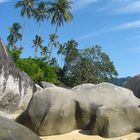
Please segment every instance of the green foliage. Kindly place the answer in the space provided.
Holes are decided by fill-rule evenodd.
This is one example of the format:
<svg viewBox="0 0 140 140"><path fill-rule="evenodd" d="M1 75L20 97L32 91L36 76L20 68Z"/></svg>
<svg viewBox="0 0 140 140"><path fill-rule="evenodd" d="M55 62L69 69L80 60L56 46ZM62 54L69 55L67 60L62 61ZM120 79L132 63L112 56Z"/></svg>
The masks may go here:
<svg viewBox="0 0 140 140"><path fill-rule="evenodd" d="M42 20L42 22L49 17L48 12L47 3L44 1L42 1L38 3L37 8L33 9L32 13L33 11L32 17L33 15L34 19L36 19L37 22L41 22Z"/></svg>
<svg viewBox="0 0 140 140"><path fill-rule="evenodd" d="M67 62L64 67L64 82L69 86L75 86L81 84L87 83L91 83L95 84L103 82L107 82L114 77L118 76L117 75L117 71L116 71L112 61L110 61L110 59L108 55L103 52L99 46L95 46L95 47L88 48L80 51L75 58L75 59L72 60Z"/></svg>
<svg viewBox="0 0 140 140"><path fill-rule="evenodd" d="M17 2L15 6L17 8L21 8L21 15L22 17L26 15L29 19L31 16L31 15L35 1L36 0L21 0Z"/></svg>
<svg viewBox="0 0 140 140"><path fill-rule="evenodd" d="M20 32L21 26L19 23L13 23L12 26L9 27L9 31L10 33L7 38L8 44L8 46L14 49L18 48L17 47L16 45L17 41L22 39L22 36Z"/></svg>
<svg viewBox="0 0 140 140"><path fill-rule="evenodd" d="M123 78L114 78L109 81L111 83L118 86L122 86L132 77L125 77Z"/></svg>
<svg viewBox="0 0 140 140"><path fill-rule="evenodd" d="M66 0L58 0L56 1L50 1L50 6L48 10L49 14L50 14L51 22L51 23L56 25L56 29L55 34L57 33L58 27L62 26L64 23L65 22L70 22L73 18L73 17L70 10L71 10L71 5L72 3L70 1Z"/></svg>
<svg viewBox="0 0 140 140"><path fill-rule="evenodd" d="M15 63L20 59L20 56L22 52L22 51L21 47L20 49L18 48L14 49L10 49L10 47L8 45L7 48L9 54L12 58Z"/></svg>
<svg viewBox="0 0 140 140"><path fill-rule="evenodd" d="M38 48L41 48L39 49L43 48L42 44L44 41L41 36L36 35L35 38L34 40L33 38L33 46L35 49L35 57L37 57Z"/></svg>
<svg viewBox="0 0 140 140"><path fill-rule="evenodd" d="M71 62L76 59L77 55L78 55L78 51L77 46L78 48L78 43L74 40L70 40L66 43L65 44L65 64L67 64Z"/></svg>
<svg viewBox="0 0 140 140"><path fill-rule="evenodd" d="M34 81L37 83L39 83L41 81L45 81L50 82L55 84L59 84L59 81L56 73L57 71L57 67L52 67L48 65L48 64L44 62L40 59L30 58L26 58L28 59L19 59L16 64L20 70L21 70L27 73L33 80Z"/></svg>
<svg viewBox="0 0 140 140"><path fill-rule="evenodd" d="M49 35L49 42L48 47L50 47L50 49L48 59L48 63L50 63L52 53L53 49L53 48L57 48L59 46L59 42L57 41L58 37L55 33L53 33Z"/></svg>

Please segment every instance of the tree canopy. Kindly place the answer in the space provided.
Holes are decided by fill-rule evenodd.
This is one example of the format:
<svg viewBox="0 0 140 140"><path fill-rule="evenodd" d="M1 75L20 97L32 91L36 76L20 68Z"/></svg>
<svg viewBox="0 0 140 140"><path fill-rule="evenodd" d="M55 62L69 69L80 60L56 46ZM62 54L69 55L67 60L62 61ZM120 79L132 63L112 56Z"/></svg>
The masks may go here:
<svg viewBox="0 0 140 140"><path fill-rule="evenodd" d="M117 71L116 71L112 61L110 61L110 59L108 55L102 51L101 47L97 45L92 47L91 47L81 50L78 52L76 57L74 56L73 60L66 63L65 62L64 71L64 80L68 86L75 86L80 84L89 83L97 84L103 82L107 82L111 79L116 77L117 75Z"/></svg>

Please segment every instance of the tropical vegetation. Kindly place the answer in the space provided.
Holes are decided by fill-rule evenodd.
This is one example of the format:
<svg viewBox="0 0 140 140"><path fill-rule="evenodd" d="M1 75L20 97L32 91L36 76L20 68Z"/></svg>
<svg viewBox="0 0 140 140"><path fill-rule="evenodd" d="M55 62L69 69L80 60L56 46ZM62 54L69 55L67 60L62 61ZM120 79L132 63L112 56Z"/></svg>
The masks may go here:
<svg viewBox="0 0 140 140"><path fill-rule="evenodd" d="M9 34L7 38L8 43L7 46L9 53L17 66L20 69L25 72L37 83L41 81L46 81L51 82L55 84L59 84L62 83L66 85L71 87L79 84L88 83L92 83L96 84L101 82L108 81L113 78L116 78L117 72L112 62L107 54L103 52L101 47L97 45L95 46L87 47L86 49L80 50L77 41L73 39L64 42L60 42L58 34L59 28L65 24L63 23L71 22L73 18L71 11L72 5L71 1L67 0L54 0L50 1L48 0L44 1L44 0L39 1L35 0L19 0L15 5L15 7L20 9L20 16L24 18L22 27L18 22L13 23L9 28ZM23 40L25 35L24 32L28 18L29 20L30 18L34 19L38 26L37 30L37 34L33 35L35 36L32 40L32 46L30 46L34 48L34 57L22 58L21 55L24 50L24 44ZM53 28L55 29L48 35L45 36L49 38L42 38L41 29L41 25L46 21L50 21ZM56 53L55 55L54 50Z"/></svg>

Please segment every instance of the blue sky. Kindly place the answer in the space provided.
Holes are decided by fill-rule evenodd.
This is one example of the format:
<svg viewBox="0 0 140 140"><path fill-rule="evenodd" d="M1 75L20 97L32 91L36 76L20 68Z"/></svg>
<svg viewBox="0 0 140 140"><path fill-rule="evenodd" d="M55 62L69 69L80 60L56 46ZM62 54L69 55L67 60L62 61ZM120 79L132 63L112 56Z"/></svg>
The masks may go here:
<svg viewBox="0 0 140 140"><path fill-rule="evenodd" d="M119 77L132 76L140 73L140 0L73 0L72 11L74 18L72 22L63 26L65 27L60 28L58 32L59 36L59 42L65 42L70 39L75 39L79 44L80 49L92 46L96 44L102 46L103 51L107 53L110 57L114 64L119 74ZM20 11L14 8L14 4L18 1L16 0L0 0L0 37L4 40L5 44L7 43L8 27L14 22L18 22L23 23L23 19L20 16ZM32 19L27 21L25 33L24 44L25 50L24 48L23 57L34 56L34 51L32 47L32 40L37 32L37 26L36 22ZM41 34L47 45L48 39L48 34L54 31L54 27L51 26L49 21L45 21L41 27Z"/></svg>

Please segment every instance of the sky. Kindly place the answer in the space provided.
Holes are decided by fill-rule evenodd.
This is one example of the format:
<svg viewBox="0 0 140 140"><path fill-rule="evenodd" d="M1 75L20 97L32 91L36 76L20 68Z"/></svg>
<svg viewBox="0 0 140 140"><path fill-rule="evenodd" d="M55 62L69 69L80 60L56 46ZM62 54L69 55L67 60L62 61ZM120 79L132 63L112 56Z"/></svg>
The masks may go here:
<svg viewBox="0 0 140 140"><path fill-rule="evenodd" d="M96 44L101 46L103 51L108 54L111 60L114 63L115 67L119 74L118 78L119 77L133 76L139 74L140 74L140 0L73 0L72 9L72 13L74 17L73 21L70 23L66 23L63 27L59 28L58 32L59 40L62 43L66 42L71 39L75 39L79 44L78 48L82 49L96 45ZM3 40L6 45L7 41L7 37L9 33L8 28L15 22L19 22L22 26L23 20L20 15L20 10L15 8L14 6L17 0L0 0L0 36ZM28 19L26 25L24 41L24 51L22 57L34 56L34 51L32 47L32 40L37 33L38 25L34 19ZM41 24L41 35L44 40L44 44L48 44L48 37L50 33L54 32L54 27L50 25L50 21L46 21Z"/></svg>

